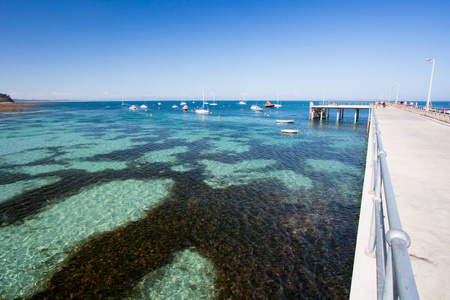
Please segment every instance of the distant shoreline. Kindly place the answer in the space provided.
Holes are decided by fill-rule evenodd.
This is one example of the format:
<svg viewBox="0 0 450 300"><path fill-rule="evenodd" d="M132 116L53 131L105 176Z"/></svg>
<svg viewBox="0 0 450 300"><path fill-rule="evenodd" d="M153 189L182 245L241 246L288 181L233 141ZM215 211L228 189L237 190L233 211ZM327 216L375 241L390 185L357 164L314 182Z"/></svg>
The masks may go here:
<svg viewBox="0 0 450 300"><path fill-rule="evenodd" d="M6 112L20 112L24 110L27 110L32 108L32 106L46 104L44 103L39 102L21 103L1 102L0 105L0 111L1 113Z"/></svg>

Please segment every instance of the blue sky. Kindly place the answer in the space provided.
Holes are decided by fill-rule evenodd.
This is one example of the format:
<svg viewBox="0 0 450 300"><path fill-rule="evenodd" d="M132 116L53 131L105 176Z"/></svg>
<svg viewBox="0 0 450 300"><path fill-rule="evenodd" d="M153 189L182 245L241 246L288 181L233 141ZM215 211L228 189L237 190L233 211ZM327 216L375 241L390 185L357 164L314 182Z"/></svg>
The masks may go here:
<svg viewBox="0 0 450 300"><path fill-rule="evenodd" d="M48 1L0 0L1 21L0 26L0 67L0 92L9 94L16 99L119 100L123 97L128 100L201 99L203 88L208 98L214 93L217 100L254 99L258 100L275 99L278 91L282 100L323 100L371 100L395 98L398 81L400 98L404 100L425 101L428 94L432 63L424 60L429 57L436 59L431 97L432 101L450 101L450 5L448 1L283 1L74 1Z"/></svg>

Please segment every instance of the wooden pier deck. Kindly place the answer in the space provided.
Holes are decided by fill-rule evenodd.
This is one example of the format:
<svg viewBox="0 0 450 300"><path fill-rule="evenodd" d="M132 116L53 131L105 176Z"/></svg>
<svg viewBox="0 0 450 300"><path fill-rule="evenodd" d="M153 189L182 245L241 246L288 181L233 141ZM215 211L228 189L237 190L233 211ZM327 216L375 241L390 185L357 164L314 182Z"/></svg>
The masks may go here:
<svg viewBox="0 0 450 300"><path fill-rule="evenodd" d="M411 239L411 245L408 250L413 271L420 299L449 299L450 291L450 257L448 253L450 246L450 125L392 107L378 107L376 112L384 148L387 153L387 162L403 230L408 233ZM353 273L350 299L376 299L376 271L375 258L369 257L365 253L368 243L372 210L372 195L368 193L371 180L371 164L368 160L366 167L366 175L363 192Z"/></svg>

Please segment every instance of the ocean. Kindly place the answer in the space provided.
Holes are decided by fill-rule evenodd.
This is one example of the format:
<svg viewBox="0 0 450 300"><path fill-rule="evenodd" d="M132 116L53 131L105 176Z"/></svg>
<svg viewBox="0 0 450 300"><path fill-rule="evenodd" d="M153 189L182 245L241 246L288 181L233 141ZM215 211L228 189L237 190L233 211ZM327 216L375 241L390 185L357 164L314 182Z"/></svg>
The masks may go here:
<svg viewBox="0 0 450 300"><path fill-rule="evenodd" d="M367 148L366 134L368 111L361 111L359 121L353 124L353 112L346 112L343 120L336 122L334 114L327 120L308 121L309 102L284 101L281 108L254 112L250 110L251 101L244 107L234 101L218 101L208 115L198 115L193 111L202 101L187 101L188 111L182 112L179 101L146 101L148 109L129 110L131 104L139 106L145 102L118 102L58 102L35 106L32 110L0 117L0 274L0 298L72 298L157 299L329 299L348 298L350 286ZM280 129L297 129L299 134L282 134ZM277 124L276 119L292 119L294 124Z"/></svg>

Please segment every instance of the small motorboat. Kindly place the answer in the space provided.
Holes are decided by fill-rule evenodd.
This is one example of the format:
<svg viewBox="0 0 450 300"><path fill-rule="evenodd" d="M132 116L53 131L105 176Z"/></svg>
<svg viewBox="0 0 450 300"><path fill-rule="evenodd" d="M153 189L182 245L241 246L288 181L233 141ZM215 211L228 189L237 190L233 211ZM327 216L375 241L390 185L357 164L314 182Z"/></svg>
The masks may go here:
<svg viewBox="0 0 450 300"><path fill-rule="evenodd" d="M146 109L148 108L148 106L144 104L139 107Z"/></svg>
<svg viewBox="0 0 450 300"><path fill-rule="evenodd" d="M131 110L137 110L138 108L134 105L133 105L128 108Z"/></svg>
<svg viewBox="0 0 450 300"><path fill-rule="evenodd" d="M274 104L273 104L268 101L267 101L264 106L267 108L273 108L274 106Z"/></svg>
<svg viewBox="0 0 450 300"><path fill-rule="evenodd" d="M186 105L184 105L182 109L183 111L187 111L188 110L188 106Z"/></svg>
<svg viewBox="0 0 450 300"><path fill-rule="evenodd" d="M276 123L294 123L294 120L276 120Z"/></svg>
<svg viewBox="0 0 450 300"><path fill-rule="evenodd" d="M182 106L186 105L186 102L182 101L180 104L180 106Z"/></svg>
<svg viewBox="0 0 450 300"><path fill-rule="evenodd" d="M296 134L300 131L299 130L295 129L282 129L281 132L283 133L292 134Z"/></svg>
<svg viewBox="0 0 450 300"><path fill-rule="evenodd" d="M254 111L261 111L264 109L262 108L257 105L252 105L250 108Z"/></svg>
<svg viewBox="0 0 450 300"><path fill-rule="evenodd" d="M177 105L173 105L172 108L178 108L178 106Z"/></svg>

